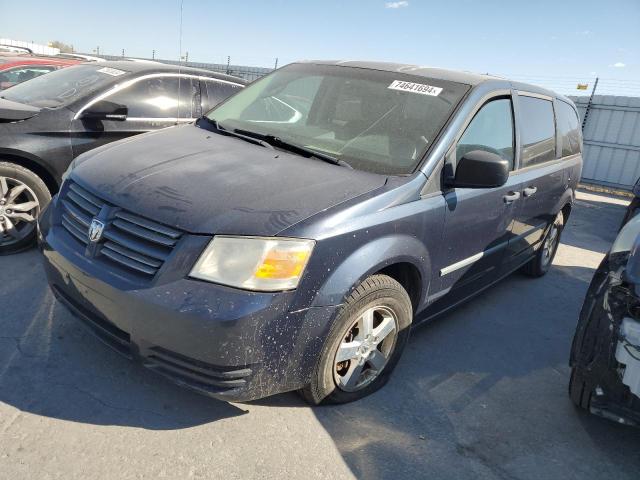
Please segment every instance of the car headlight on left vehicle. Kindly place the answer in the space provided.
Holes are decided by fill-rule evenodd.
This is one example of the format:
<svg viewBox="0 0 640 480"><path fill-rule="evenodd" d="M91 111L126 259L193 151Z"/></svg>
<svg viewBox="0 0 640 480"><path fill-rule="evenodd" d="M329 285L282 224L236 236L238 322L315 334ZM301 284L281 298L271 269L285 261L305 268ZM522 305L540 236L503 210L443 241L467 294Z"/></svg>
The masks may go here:
<svg viewBox="0 0 640 480"><path fill-rule="evenodd" d="M298 285L315 245L315 241L307 239L221 236L214 237L200 257L190 273L191 277L229 286L256 291L281 291L295 289Z"/></svg>

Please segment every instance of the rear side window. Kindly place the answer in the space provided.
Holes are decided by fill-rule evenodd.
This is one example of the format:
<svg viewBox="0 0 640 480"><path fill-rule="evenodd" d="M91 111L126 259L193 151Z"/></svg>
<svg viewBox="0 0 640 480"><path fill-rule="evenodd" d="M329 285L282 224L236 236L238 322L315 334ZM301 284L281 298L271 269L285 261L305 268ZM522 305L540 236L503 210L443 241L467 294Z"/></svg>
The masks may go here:
<svg viewBox="0 0 640 480"><path fill-rule="evenodd" d="M212 80L207 80L201 83L206 86L206 101L203 105L203 112L207 112L214 107L230 96L239 91L242 87L239 85L224 83Z"/></svg>
<svg viewBox="0 0 640 480"><path fill-rule="evenodd" d="M570 105L562 101L558 101L556 115L557 125L560 141L559 148L563 157L581 152L580 151L580 129L579 120L575 111Z"/></svg>
<svg viewBox="0 0 640 480"><path fill-rule="evenodd" d="M474 150L487 151L498 155L502 158L509 161L511 169L513 167L514 151L513 119L511 99L506 98L490 101L481 108L468 126L458 143L456 153L457 162L467 153Z"/></svg>
<svg viewBox="0 0 640 480"><path fill-rule="evenodd" d="M553 106L552 101L533 97L519 96L521 132L521 168L527 167L555 159L555 128Z"/></svg>

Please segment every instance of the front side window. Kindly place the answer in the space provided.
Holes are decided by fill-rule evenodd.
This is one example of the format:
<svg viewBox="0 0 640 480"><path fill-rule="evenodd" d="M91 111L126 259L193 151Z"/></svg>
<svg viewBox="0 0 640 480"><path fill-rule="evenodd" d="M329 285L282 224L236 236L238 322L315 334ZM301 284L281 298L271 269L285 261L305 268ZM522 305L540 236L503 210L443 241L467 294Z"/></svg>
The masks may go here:
<svg viewBox="0 0 640 480"><path fill-rule="evenodd" d="M550 100L533 97L523 96L519 96L521 135L521 168L527 167L555 159L555 127L553 105Z"/></svg>
<svg viewBox="0 0 640 480"><path fill-rule="evenodd" d="M562 157L578 153L580 152L580 136L581 136L579 120L575 111L570 105L562 101L558 101L556 115L558 132L560 139L560 143L559 147Z"/></svg>
<svg viewBox="0 0 640 480"><path fill-rule="evenodd" d="M466 153L476 150L486 151L495 154L508 161L511 169L514 161L514 140L513 117L511 100L507 98L493 100L483 106L477 113L458 142L456 150L456 157L458 162Z"/></svg>
<svg viewBox="0 0 640 480"><path fill-rule="evenodd" d="M263 135L272 135L284 141L326 154L349 163L353 168L384 174L407 174L414 170L470 86L464 84L394 72L330 65L294 64L283 68L253 83L206 115L228 129L240 129Z"/></svg>
<svg viewBox="0 0 640 480"><path fill-rule="evenodd" d="M179 115L179 102L184 110L191 111L191 98L179 100L178 91L179 93L178 77L172 76L159 76L157 77L144 78L110 95L106 100L123 105L128 108L128 118L167 118L176 119Z"/></svg>

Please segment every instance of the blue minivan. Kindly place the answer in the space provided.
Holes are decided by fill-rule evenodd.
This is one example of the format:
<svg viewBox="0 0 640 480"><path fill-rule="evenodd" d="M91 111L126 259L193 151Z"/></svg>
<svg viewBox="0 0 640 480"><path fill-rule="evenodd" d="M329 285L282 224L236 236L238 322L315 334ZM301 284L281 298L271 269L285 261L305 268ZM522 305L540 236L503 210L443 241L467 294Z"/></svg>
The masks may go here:
<svg viewBox="0 0 640 480"><path fill-rule="evenodd" d="M436 317L519 269L536 278L548 272L570 213L582 166L582 142L577 111L571 100L538 87L494 77L400 64L319 61L290 64L251 84L191 124L133 137L92 150L73 161L58 194L40 217L38 234L50 285L57 298L107 344L179 384L222 400L245 401L296 389L312 404L348 402L368 395L386 383L408 341L411 327Z"/></svg>

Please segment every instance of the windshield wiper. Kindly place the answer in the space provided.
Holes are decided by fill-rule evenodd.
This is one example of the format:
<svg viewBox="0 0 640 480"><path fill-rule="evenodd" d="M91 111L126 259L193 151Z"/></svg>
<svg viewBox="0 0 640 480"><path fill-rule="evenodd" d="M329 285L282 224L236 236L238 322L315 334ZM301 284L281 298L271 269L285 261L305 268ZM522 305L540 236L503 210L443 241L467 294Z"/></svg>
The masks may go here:
<svg viewBox="0 0 640 480"><path fill-rule="evenodd" d="M219 124L215 119L211 119L207 116L203 116L199 119L214 127L217 133L224 135L232 136L249 142L255 144L260 145L266 148L273 149L275 147L268 142L262 139L240 133L235 130L230 130L226 128Z"/></svg>
<svg viewBox="0 0 640 480"><path fill-rule="evenodd" d="M249 137L259 139L268 143L274 147L280 148L300 155L306 157L313 157L329 163L353 169L353 167L345 161L332 156L301 145L296 144L283 140L279 137L269 134L262 134L242 129L234 129L234 133Z"/></svg>

